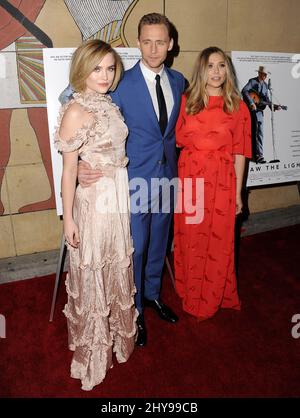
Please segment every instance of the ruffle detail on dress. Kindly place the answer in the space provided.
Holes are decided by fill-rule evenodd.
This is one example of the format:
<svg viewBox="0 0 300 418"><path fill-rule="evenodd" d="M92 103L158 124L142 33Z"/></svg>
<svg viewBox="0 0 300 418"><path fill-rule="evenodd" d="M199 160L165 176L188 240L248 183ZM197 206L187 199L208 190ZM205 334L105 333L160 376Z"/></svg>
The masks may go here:
<svg viewBox="0 0 300 418"><path fill-rule="evenodd" d="M113 343L113 335L111 331L106 335L102 333L99 327L102 321L108 322L107 321L110 311L108 307L106 316L100 313L92 319L88 314L87 319L89 322L89 328L87 329L82 330L81 336L78 336L78 331L76 328L76 334L72 333L71 337L72 341L69 345L69 349L72 345L74 352L77 347L87 347L92 350L98 347L99 343L112 347ZM80 321L75 319L71 313L66 305L65 309L63 311L66 317L77 327ZM90 333L91 329L90 328L93 328L93 334ZM106 328L103 326L102 330Z"/></svg>
<svg viewBox="0 0 300 418"><path fill-rule="evenodd" d="M97 113L102 110L106 107L111 109L112 104L112 100L110 96L106 94L103 94L95 92L91 92L89 93L74 93L73 96L74 100L89 112Z"/></svg>
<svg viewBox="0 0 300 418"><path fill-rule="evenodd" d="M55 134L54 145L57 150L61 152L72 152L81 148L81 147L85 141L86 137L85 133L83 132L84 128L79 128L81 129L77 130L75 136L67 141L62 140L59 135L58 131L55 132Z"/></svg>
<svg viewBox="0 0 300 418"><path fill-rule="evenodd" d="M122 329L117 327L115 328L112 327L111 330L114 334L116 333L123 337L130 338L134 337L136 335L137 329L136 325L136 321L139 315L139 313L137 309L135 309L135 312L133 322L133 327L132 331L127 332Z"/></svg>
<svg viewBox="0 0 300 418"><path fill-rule="evenodd" d="M86 94L76 93L72 96L75 97L60 108L54 135L54 145L57 150L61 152L71 152L80 148L84 145L87 145L96 141L109 129L109 116L105 110L111 110L112 106L110 97L94 93ZM81 128L77 129L73 137L66 141L61 138L59 134L59 131L63 117L68 108L75 102L82 106L86 111L93 114L93 119L94 120L88 123L84 123ZM111 147L111 143L107 144ZM97 112L97 117L94 116Z"/></svg>
<svg viewBox="0 0 300 418"><path fill-rule="evenodd" d="M102 317L106 317L110 314L111 306L118 306L121 311L126 311L135 306L134 296L136 293L136 288L133 284L131 289L127 289L128 294L126 295L123 294L119 295L113 295L107 299L105 308L102 305L100 309L98 305L96 312L90 312L84 303L77 303L79 296L79 292L77 288L72 291L71 289L72 285L68 275L65 282L67 294L73 301L72 306L73 314L70 310L69 304L66 304L63 310L64 315L74 324L78 324L81 316L88 315L90 320L96 320ZM125 277L122 277L123 281L125 280Z"/></svg>
<svg viewBox="0 0 300 418"><path fill-rule="evenodd" d="M92 350L98 347L100 341L107 346L113 346L114 336L117 334L123 337L130 338L135 336L137 331L136 322L139 312L134 308L134 314L132 320L130 319L132 323L132 328L130 331L126 331L118 326L111 326L108 338L102 338L101 332L96 332L93 337L94 340L96 340L92 345L88 345L91 350ZM82 336L78 338L74 335L72 339L72 343L69 345L69 349L74 352L76 347L81 347L86 346L89 339L84 333ZM112 310L109 307L106 315L100 314L89 316L87 320L96 322L100 323L103 318L107 318ZM69 311L67 305L63 311L63 312L68 319L75 325L79 323ZM126 307L126 309L120 309L125 313L124 311L128 311L134 306L134 300L131 304Z"/></svg>
<svg viewBox="0 0 300 418"><path fill-rule="evenodd" d="M79 294L78 290L76 288L76 291L72 291L69 285L70 281L69 277L69 273L68 272L66 278L65 283L67 294L73 298L74 299L78 298Z"/></svg>
<svg viewBox="0 0 300 418"><path fill-rule="evenodd" d="M101 383L104 379L108 370L112 367L112 353L111 346L106 346L103 344L99 344L97 351L93 351L88 348L83 347L76 353L74 353L74 357L71 364L71 377L76 379L80 379L82 383L81 390L89 391L93 389L93 387Z"/></svg>
<svg viewBox="0 0 300 418"><path fill-rule="evenodd" d="M97 114L101 113L106 110L113 108L117 112L119 117L124 121L124 118L120 111L118 106L114 103L109 95L95 92L89 93L73 93L74 100L87 110L87 111L92 112Z"/></svg>
<svg viewBox="0 0 300 418"><path fill-rule="evenodd" d="M109 307L114 304L119 306L119 308L123 311L125 311L135 306L134 295L136 294L136 290L135 286L134 286L128 299L128 302L122 302L118 299L115 296L114 298L109 300L107 303Z"/></svg>
<svg viewBox="0 0 300 418"><path fill-rule="evenodd" d="M70 297L66 306L64 312L68 319L69 339L69 347L74 353L71 368L71 377L81 379L83 390L90 390L96 385L102 382L108 369L112 367L112 351L116 353L117 362L121 363L127 361L134 349L136 332L136 320L139 313L134 307L134 301L133 296L135 289L132 289L130 301L126 307L121 308L117 296L113 298L102 312L98 312L84 311L77 319L71 314L69 306L76 304Z"/></svg>
<svg viewBox="0 0 300 418"><path fill-rule="evenodd" d="M63 310L65 317L69 319L73 325L77 325L80 324L81 320L80 316L83 316L86 312L83 310L77 310L75 307L77 319L72 313L71 314L68 304L66 304ZM106 309L96 315L95 314L93 319L89 314L89 320L95 319L99 319L103 318L108 317L108 316L110 312L110 308L108 306ZM73 338L73 341L75 341L75 346L79 346L84 345L85 342L86 344L86 338L81 337L83 338Z"/></svg>
<svg viewBox="0 0 300 418"><path fill-rule="evenodd" d="M66 141L61 138L59 134L59 131L63 117L68 108L76 101L72 99L60 108L57 120L57 126L55 127L54 138L54 146L58 151L63 152L71 152L76 150L80 148L83 144L87 142L87 130L91 128L95 123L94 121L88 124L84 124L81 128L77 129L73 137Z"/></svg>
<svg viewBox="0 0 300 418"><path fill-rule="evenodd" d="M126 260L126 266L119 263L107 264L103 268L92 271L89 266L83 270L75 262L70 255L70 271L67 275L65 283L68 296L68 303L65 307L64 312L73 324L77 324L82 318L93 320L110 315L109 314L112 306L123 311L134 307L134 297L136 290L132 277L132 261L129 255Z"/></svg>
<svg viewBox="0 0 300 418"><path fill-rule="evenodd" d="M89 315L89 319L92 320L97 320L102 317L106 317L110 314L112 302L108 302L108 304L107 308L102 311L97 313L98 314L93 314ZM134 298L133 298L127 303L121 303L121 302L117 300L114 305L118 305L122 312L130 309L131 308L135 305ZM66 317L67 318L75 325L79 323L79 320L74 317L71 313L68 307L68 305L65 305L65 307L62 312L63 312ZM85 312L80 310L79 312L75 311L77 315L81 315ZM79 343L75 345L82 345ZM68 295L70 294L67 291ZM136 292L135 290L134 295ZM131 335L126 335L129 336Z"/></svg>
<svg viewBox="0 0 300 418"><path fill-rule="evenodd" d="M131 260L130 258L135 249L131 248L130 249L129 254L124 258L120 259L116 257L112 258L107 258L104 260L100 262L95 262L95 261L91 264L85 264L84 262L80 262L78 267L82 270L90 269L92 271L96 271L102 269L107 265L109 265L118 264L120 268L126 268L130 266Z"/></svg>
<svg viewBox="0 0 300 418"><path fill-rule="evenodd" d="M134 251L130 234L129 213L114 213L115 214L95 212L94 208L97 204L94 197L90 197L88 194L94 195L96 191L77 188L76 197L75 196L76 211L74 214L74 220L80 219L80 225L79 229L80 243L78 248L74 248L68 245L70 260L70 265L77 266L80 270L84 270L88 269L93 272L103 269L108 266L118 270L128 268L132 262L131 257ZM118 211L122 210L118 205L118 196L115 197L116 207L114 210ZM102 194L99 199L105 199ZM128 212L129 208L126 206ZM115 239L112 237L119 237Z"/></svg>

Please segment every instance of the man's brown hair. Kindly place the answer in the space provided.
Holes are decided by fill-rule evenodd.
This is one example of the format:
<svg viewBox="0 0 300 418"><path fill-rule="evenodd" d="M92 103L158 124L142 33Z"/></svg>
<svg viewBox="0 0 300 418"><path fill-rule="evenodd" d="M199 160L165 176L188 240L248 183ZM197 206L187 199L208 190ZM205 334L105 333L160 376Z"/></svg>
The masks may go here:
<svg viewBox="0 0 300 418"><path fill-rule="evenodd" d="M138 27L138 38L140 38L140 36L141 30L144 25L148 25L161 24L165 25L168 31L169 36L171 39L171 24L167 17L161 14L157 13L150 13L145 15L140 19Z"/></svg>

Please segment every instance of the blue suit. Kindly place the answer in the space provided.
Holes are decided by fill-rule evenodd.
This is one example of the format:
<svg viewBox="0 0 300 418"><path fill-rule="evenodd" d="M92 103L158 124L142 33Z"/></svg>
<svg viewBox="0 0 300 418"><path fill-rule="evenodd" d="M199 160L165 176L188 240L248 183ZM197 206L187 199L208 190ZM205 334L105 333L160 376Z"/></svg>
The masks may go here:
<svg viewBox="0 0 300 418"><path fill-rule="evenodd" d="M177 176L177 162L175 140L175 126L179 111L181 96L184 90L185 82L183 74L165 67L173 95L174 104L165 133L162 136L150 94L138 62L134 67L126 71L115 92L111 93L113 101L119 106L129 130L126 148L126 152L129 159L128 170L129 180L132 184L133 179L142 178L147 184L150 191L152 178L164 178L171 179ZM150 300L158 299L161 286L161 278L167 246L170 224L172 217L173 202L171 202L171 213L151 213L151 205L161 197L157 190L152 196L148 195L146 199L147 208L135 213L131 213L131 227L134 250L133 258L135 283L137 288L136 301L136 306L139 312L143 313L143 296ZM135 190L130 190L131 196L131 209L134 204Z"/></svg>

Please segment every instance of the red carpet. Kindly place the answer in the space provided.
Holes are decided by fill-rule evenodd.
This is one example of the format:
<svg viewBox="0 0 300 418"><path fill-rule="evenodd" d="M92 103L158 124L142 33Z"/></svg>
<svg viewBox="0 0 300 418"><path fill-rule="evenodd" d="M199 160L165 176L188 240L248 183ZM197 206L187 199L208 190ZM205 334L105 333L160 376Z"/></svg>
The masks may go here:
<svg viewBox="0 0 300 418"><path fill-rule="evenodd" d="M300 314L300 296L299 251L300 225L242 238L240 253L239 284L242 305L242 312L222 310L212 319L198 324L193 318L182 312L180 302L173 289L170 278L166 275L163 286L162 297L180 316L180 321L175 325L162 322L153 311L146 311L146 320L148 331L148 345L144 348L137 348L128 363L121 365L115 362L115 367L109 371L104 382L90 392L80 390L80 382L69 377L69 368L72 354L67 347L67 336L66 321L61 311L66 299L64 285L62 281L53 324L48 322L54 281L54 276L21 281L0 286L0 313L6 316L6 339L0 339L0 397L7 397L213 397L295 397L300 395L300 338L293 338L291 332L293 325L291 319L294 314Z"/></svg>

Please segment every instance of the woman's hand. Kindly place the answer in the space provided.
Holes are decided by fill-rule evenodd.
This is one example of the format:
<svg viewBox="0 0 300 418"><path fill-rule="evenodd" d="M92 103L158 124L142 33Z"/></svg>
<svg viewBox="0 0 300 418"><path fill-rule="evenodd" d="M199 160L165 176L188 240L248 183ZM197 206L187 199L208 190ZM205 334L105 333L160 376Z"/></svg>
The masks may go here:
<svg viewBox="0 0 300 418"><path fill-rule="evenodd" d="M236 215L239 215L242 211L243 204L242 200L241 195L239 192L236 197Z"/></svg>
<svg viewBox="0 0 300 418"><path fill-rule="evenodd" d="M65 218L63 222L64 231L64 235L66 240L72 247L77 248L80 241L79 238L79 233L78 228L73 219L69 220L65 220Z"/></svg>

